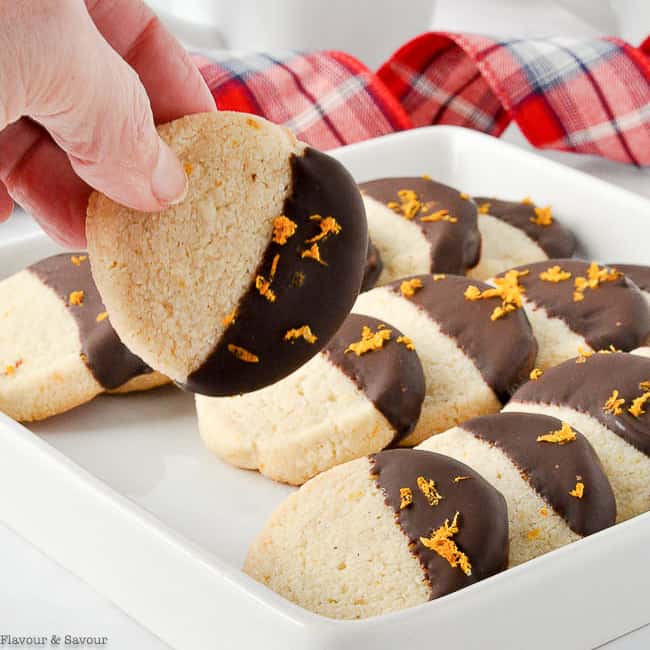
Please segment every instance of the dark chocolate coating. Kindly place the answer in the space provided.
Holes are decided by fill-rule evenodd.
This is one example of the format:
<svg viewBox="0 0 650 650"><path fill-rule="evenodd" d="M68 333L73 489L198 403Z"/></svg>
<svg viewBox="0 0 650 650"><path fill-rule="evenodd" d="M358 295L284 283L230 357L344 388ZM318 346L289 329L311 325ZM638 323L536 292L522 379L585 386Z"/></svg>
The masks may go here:
<svg viewBox="0 0 650 650"><path fill-rule="evenodd" d="M488 214L505 222L523 231L531 239L536 242L549 258L561 258L573 256L576 248L576 239L572 232L562 225L554 218L550 225L545 226L534 223L530 220L536 217L534 204L525 204L520 202L508 201L487 197L474 197L475 202L480 205L487 202L491 204Z"/></svg>
<svg viewBox="0 0 650 650"><path fill-rule="evenodd" d="M511 412L507 412L470 419L460 426L479 439L499 448L515 464L531 487L566 521L568 526L578 535L585 536L613 525L616 519L616 504L614 494L597 455L586 438L576 430L576 440L562 444L557 444L537 441L537 437L560 429L563 423L555 418L543 415ZM568 494L575 488L578 475L585 486L584 496L579 499Z"/></svg>
<svg viewBox="0 0 650 650"><path fill-rule="evenodd" d="M591 347L596 350L608 348L611 344L617 349L628 351L643 345L650 334L650 311L644 298L638 289L623 276L611 281L604 282L594 289L585 289L584 300L574 302L574 279L579 276L587 277L588 261L560 259L541 262L518 267L518 270L529 270L528 274L520 278L519 283L526 288L525 296L526 300L544 308L548 315L563 320L573 332L582 336ZM557 283L541 280L539 275L553 265L559 265L564 270L572 273L572 278Z"/></svg>
<svg viewBox="0 0 650 650"><path fill-rule="evenodd" d="M81 352L85 357L84 362L100 385L107 390L116 389L137 376L152 372L151 368L125 347L107 319L97 323L97 316L106 310L93 279L88 258L76 266L71 260L72 256L83 256L87 253L66 253L50 257L40 261L27 268L45 285L54 291L63 302L77 323L81 345ZM83 291L84 296L82 305L69 305L69 295L76 291Z"/></svg>
<svg viewBox="0 0 650 650"><path fill-rule="evenodd" d="M282 213L297 224L297 232L283 245L270 241L248 289L240 300L235 322L227 328L211 354L202 365L188 377L185 387L190 391L212 396L226 396L254 391L277 381L294 371L322 349L336 332L351 309L361 287L367 252L367 225L363 203L355 182L347 171L338 161L312 148L306 148L303 156L293 156L291 160L292 183ZM341 232L318 242L324 265L311 258L301 258L301 253L311 245L305 241L321 232L318 223L309 218L314 214L334 217L341 226ZM277 271L271 286L276 295L276 302L270 302L255 288L255 277L259 274L267 278L276 253L280 255ZM304 340L284 341L284 335L288 330L308 324L317 340L313 345ZM227 350L230 343L259 356L259 363L246 363Z"/></svg>
<svg viewBox="0 0 650 650"><path fill-rule="evenodd" d="M416 215L412 222L418 226L429 243L431 252L430 272L464 274L468 268L475 267L480 258L481 240L478 226L476 205L470 200L461 198L460 193L453 188L422 177L389 177L361 183L359 187L364 194L384 204L394 201L399 202L398 191L408 189L416 192L421 203L436 202L424 215ZM422 222L420 217L445 208L450 214L458 219L457 224L445 221L431 222ZM402 218L397 213L395 218Z"/></svg>
<svg viewBox="0 0 650 650"><path fill-rule="evenodd" d="M376 284L380 276L383 269L383 262L379 251L375 245L369 239L368 244L368 249L364 274L361 290L363 292L372 289Z"/></svg>
<svg viewBox="0 0 650 650"><path fill-rule="evenodd" d="M534 365L538 347L531 328L523 309L519 309L495 321L490 319L493 310L501 304L501 298L493 298L471 301L463 296L468 286L474 285L482 291L490 288L488 284L458 276L449 276L436 281L429 275L415 276L420 279L423 285L411 298L403 298L412 302L427 314L438 325L442 332L453 339L461 350L473 361L485 380L502 403L507 402L513 391L527 379ZM386 286L401 296L400 287L402 279Z"/></svg>
<svg viewBox="0 0 650 650"><path fill-rule="evenodd" d="M352 313L324 350L326 357L355 383L388 421L396 432L392 442L397 443L412 432L419 418L425 393L425 378L417 353L396 340L402 333L390 324L368 316ZM382 323L392 331L392 338L384 343L382 347L359 356L352 352L344 352L350 344L360 340L363 326L368 326L375 332Z"/></svg>
<svg viewBox="0 0 650 650"><path fill-rule="evenodd" d="M371 456L372 470L378 487L383 491L387 505L391 507L403 532L408 539L411 550L421 563L431 589L430 600L445 595L495 574L507 567L509 549L508 520L505 498L476 472L459 461L443 455L423 450L399 450L384 451ZM420 543L420 537L428 537L448 520L450 525L456 512L460 513L458 520L459 532L452 537L459 549L467 555L472 567L471 575L467 576L459 567L453 567L443 558ZM436 488L443 498L437 506L431 506L417 487L417 476L435 480ZM414 502L408 507L400 510L400 490L404 487L411 488ZM456 476L471 477L466 480L454 482Z"/></svg>
<svg viewBox="0 0 650 650"><path fill-rule="evenodd" d="M615 353L603 354L595 353L583 363L577 363L574 358L546 371L538 380L529 382L521 387L513 396L513 401L555 405L567 407L591 416L615 434L646 455L650 457L650 413L635 417L627 411L633 399L640 396L644 391L639 388L640 382L650 381L650 359L637 355L626 353ZM626 401L622 415L614 415L602 408L614 390L618 390L620 394Z"/></svg>
<svg viewBox="0 0 650 650"><path fill-rule="evenodd" d="M622 272L638 286L642 291L650 293L650 266L626 264L612 264L611 266Z"/></svg>

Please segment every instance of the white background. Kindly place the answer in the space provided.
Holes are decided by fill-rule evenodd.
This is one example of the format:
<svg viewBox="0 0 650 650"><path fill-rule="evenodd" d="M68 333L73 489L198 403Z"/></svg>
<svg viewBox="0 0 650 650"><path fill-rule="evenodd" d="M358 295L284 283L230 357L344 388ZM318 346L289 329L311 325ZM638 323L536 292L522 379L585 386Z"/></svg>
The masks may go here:
<svg viewBox="0 0 650 650"><path fill-rule="evenodd" d="M75 577L61 568L4 526L0 525L0 634L60 636L67 634L109 636L108 648L131 650L160 650L168 647ZM612 34L622 34L637 44L644 37L643 28L650 32L650 21L640 20L641 6L650 7L649 0L614 0L610 3L590 0L573 0L562 2L523 0L478 1L464 0L438 0L434 17L434 28L495 34L540 35L546 34L589 35L601 31ZM558 160L650 198L650 170L641 170L588 157L579 157L568 154L544 152L545 156ZM606 646L610 650L630 650L650 647L650 626ZM35 226L25 215L16 214L8 223L0 226L0 238L27 231ZM529 147L515 126L511 127L504 136L505 140ZM612 616L616 616L616 600L612 597ZM0 498L18 498L17 495L3 494Z"/></svg>

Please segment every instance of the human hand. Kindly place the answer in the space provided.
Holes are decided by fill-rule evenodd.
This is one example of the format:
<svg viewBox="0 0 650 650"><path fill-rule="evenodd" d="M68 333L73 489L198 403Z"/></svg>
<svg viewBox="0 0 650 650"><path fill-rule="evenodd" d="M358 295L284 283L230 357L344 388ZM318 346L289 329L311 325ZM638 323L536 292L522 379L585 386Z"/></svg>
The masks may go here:
<svg viewBox="0 0 650 650"><path fill-rule="evenodd" d="M157 211L184 198L187 179L178 159L156 134L154 122L166 122L186 114L214 110L216 104L189 56L140 0L0 0L0 222L10 216L14 200L33 214L46 232L59 242L76 247L85 245L85 219L87 200L93 187L126 206L145 211Z"/></svg>

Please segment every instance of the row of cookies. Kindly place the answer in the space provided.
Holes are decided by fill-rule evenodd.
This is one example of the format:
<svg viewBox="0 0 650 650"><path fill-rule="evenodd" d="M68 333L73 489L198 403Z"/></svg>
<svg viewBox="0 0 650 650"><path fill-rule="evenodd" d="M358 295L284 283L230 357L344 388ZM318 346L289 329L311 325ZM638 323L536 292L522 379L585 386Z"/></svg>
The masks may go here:
<svg viewBox="0 0 650 650"><path fill-rule="evenodd" d="M340 465L312 478L280 505L250 547L243 570L283 596L317 613L336 618L358 618L387 613L426 602L591 534L650 509L650 359L641 355L606 351L569 360L521 386L501 413L473 418L427 440L417 448L384 451Z"/></svg>

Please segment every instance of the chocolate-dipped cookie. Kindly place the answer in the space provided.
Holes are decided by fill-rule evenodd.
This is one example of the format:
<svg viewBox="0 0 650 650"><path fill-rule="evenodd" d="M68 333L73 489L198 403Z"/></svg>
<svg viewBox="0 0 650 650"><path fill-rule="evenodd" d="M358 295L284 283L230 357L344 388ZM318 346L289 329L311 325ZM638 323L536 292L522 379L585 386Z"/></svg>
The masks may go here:
<svg viewBox="0 0 650 650"><path fill-rule="evenodd" d="M367 215L370 236L380 252L383 262L383 270L377 284L385 284L402 277L425 273L448 273L463 274L477 263L480 255L480 235L478 230L476 206L468 196L426 177L391 177L366 182L359 185L362 192Z"/></svg>
<svg viewBox="0 0 650 650"><path fill-rule="evenodd" d="M497 573L506 567L508 552L508 521L504 497L477 473L462 463L442 455L417 450L389 450L336 467L312 479L279 506L249 550L243 571L281 595L310 610L332 618L355 619L388 613L420 604L447 594Z"/></svg>
<svg viewBox="0 0 650 650"><path fill-rule="evenodd" d="M361 291L366 291L371 289L376 285L383 270L383 264L380 252L369 238L366 262L362 284Z"/></svg>
<svg viewBox="0 0 650 650"><path fill-rule="evenodd" d="M390 323L359 314L351 314L324 350L295 372L273 385L246 395L221 398L197 396L196 401L200 433L207 446L218 456L234 465L257 470L276 480L298 485L332 466L378 451L407 437L413 430L418 420L424 396L424 374L413 343Z"/></svg>
<svg viewBox="0 0 650 650"><path fill-rule="evenodd" d="M617 503L618 520L624 520L650 509L650 359L633 354L601 352L569 360L545 372L539 378L524 385L516 392L504 410L547 414L560 419L583 433L593 446L600 458L613 488Z"/></svg>
<svg viewBox="0 0 650 650"><path fill-rule="evenodd" d="M516 388L527 379L535 361L537 345L525 314L518 304L517 275L511 273L498 290L461 276L443 275L424 275L407 278L360 295L354 307L354 312L367 313L379 319L387 319L412 339L423 366L426 383L426 393L420 419L414 431L399 443L405 446L412 446L469 418L498 411ZM471 285L479 295L470 290Z"/></svg>
<svg viewBox="0 0 650 650"><path fill-rule="evenodd" d="M93 273L116 330L127 345L145 361L191 391L216 397L253 391L281 379L317 353L339 329L361 287L367 251L367 229L363 205L358 189L344 167L332 158L297 141L289 131L255 116L225 111L184 117L159 128L160 135L184 163L190 184L185 200L155 215L130 210L95 192L88 206L87 234Z"/></svg>
<svg viewBox="0 0 650 650"><path fill-rule="evenodd" d="M615 524L616 506L614 494L598 457L586 438L581 433L555 418L536 414L508 412L476 418L424 442L419 448L449 455L465 463L477 471L504 495L508 507L510 542L509 566L513 566Z"/></svg>
<svg viewBox="0 0 650 650"><path fill-rule="evenodd" d="M19 421L41 420L68 410L86 402L104 391L126 392L151 388L168 382L167 378L153 371L123 345L114 330L91 275L86 253L66 253L47 258L0 282L0 410Z"/></svg>
<svg viewBox="0 0 650 650"><path fill-rule="evenodd" d="M524 289L523 297L525 310L539 344L539 352L536 365L543 370L576 356L583 350L589 352L612 347L618 350L629 351L644 344L650 334L650 311L640 291L623 273L613 268L578 260L556 259L527 265L515 269L520 273L520 283Z"/></svg>
<svg viewBox="0 0 650 650"><path fill-rule="evenodd" d="M480 280L485 280L510 268L545 260L549 258L569 258L575 253L576 239L570 231L559 223L553 214L551 206L537 206L529 198L519 202L487 197L475 197L479 214L478 225L482 240L481 258L477 266L468 272L468 276Z"/></svg>

